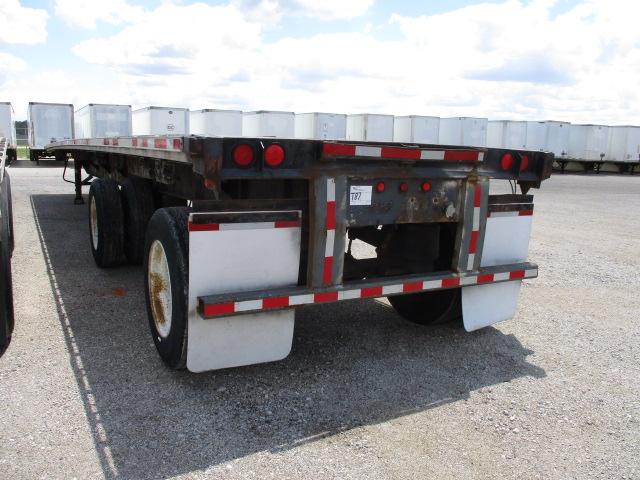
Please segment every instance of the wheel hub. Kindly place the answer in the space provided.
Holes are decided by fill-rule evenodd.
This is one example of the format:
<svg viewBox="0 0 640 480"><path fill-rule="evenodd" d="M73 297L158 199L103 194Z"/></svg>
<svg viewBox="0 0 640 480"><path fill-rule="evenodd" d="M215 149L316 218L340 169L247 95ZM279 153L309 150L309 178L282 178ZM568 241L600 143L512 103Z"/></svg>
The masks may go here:
<svg viewBox="0 0 640 480"><path fill-rule="evenodd" d="M148 277L149 295L154 323L157 331L161 338L167 338L171 329L172 299L171 290L171 281L169 269L165 251L161 241L155 240L152 244L149 251L148 268Z"/></svg>

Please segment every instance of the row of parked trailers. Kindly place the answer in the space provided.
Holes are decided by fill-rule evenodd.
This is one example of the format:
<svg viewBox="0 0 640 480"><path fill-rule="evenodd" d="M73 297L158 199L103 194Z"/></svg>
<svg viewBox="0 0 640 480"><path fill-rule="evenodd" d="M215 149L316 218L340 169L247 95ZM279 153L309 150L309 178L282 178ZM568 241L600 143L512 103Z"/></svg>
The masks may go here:
<svg viewBox="0 0 640 480"><path fill-rule="evenodd" d="M94 138L139 135L186 135L268 137L418 143L548 151L554 153L558 164L563 170L572 161L580 162L583 167L600 169L601 165L609 163L620 169L631 170L640 163L640 127L626 126L580 125L554 121L490 121L485 118L460 117L446 118L427 116L399 116L372 114L299 113L276 111L243 112L236 110L207 109L192 111L184 108L158 107L153 106L132 111L129 105L90 104L74 112L73 105L31 102L28 109L28 144L32 151L32 160L44 153L45 146L49 143L77 138ZM15 145L16 141L11 104L0 104L0 135L9 139L9 145Z"/></svg>

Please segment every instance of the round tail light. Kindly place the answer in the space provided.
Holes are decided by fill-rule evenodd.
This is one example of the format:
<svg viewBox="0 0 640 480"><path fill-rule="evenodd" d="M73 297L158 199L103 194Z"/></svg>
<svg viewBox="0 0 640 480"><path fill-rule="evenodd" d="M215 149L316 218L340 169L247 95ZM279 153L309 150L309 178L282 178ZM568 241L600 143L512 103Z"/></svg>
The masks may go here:
<svg viewBox="0 0 640 480"><path fill-rule="evenodd" d="M521 172L527 169L529 165L529 159L528 155L522 155L520 166L520 170Z"/></svg>
<svg viewBox="0 0 640 480"><path fill-rule="evenodd" d="M409 185L405 182L401 182L399 186L399 188L400 192L404 193L408 191L409 187Z"/></svg>
<svg viewBox="0 0 640 480"><path fill-rule="evenodd" d="M378 193L382 193L384 192L386 187L384 182L378 182L376 185L376 190Z"/></svg>
<svg viewBox="0 0 640 480"><path fill-rule="evenodd" d="M423 192L428 192L431 188L431 184L428 182L424 182L421 184L421 188Z"/></svg>
<svg viewBox="0 0 640 480"><path fill-rule="evenodd" d="M240 144L235 147L232 154L233 160L236 165L242 168L246 168L252 164L254 160L254 152L252 147L246 144Z"/></svg>
<svg viewBox="0 0 640 480"><path fill-rule="evenodd" d="M264 160L267 165L271 167L277 167L281 165L284 161L285 157L285 153L283 147L278 144L272 144L265 148L264 155Z"/></svg>
<svg viewBox="0 0 640 480"><path fill-rule="evenodd" d="M512 169L513 165L513 156L509 153L507 153L503 155L503 156L500 163L502 170L507 171Z"/></svg>

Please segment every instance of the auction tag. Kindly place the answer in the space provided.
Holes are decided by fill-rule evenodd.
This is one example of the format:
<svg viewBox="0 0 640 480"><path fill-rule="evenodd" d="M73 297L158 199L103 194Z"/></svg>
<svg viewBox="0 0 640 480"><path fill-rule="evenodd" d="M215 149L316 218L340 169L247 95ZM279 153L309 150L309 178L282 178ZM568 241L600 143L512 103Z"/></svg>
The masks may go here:
<svg viewBox="0 0 640 480"><path fill-rule="evenodd" d="M372 195L372 186L365 186L361 185L355 186L352 185L350 188L350 205L371 205Z"/></svg>

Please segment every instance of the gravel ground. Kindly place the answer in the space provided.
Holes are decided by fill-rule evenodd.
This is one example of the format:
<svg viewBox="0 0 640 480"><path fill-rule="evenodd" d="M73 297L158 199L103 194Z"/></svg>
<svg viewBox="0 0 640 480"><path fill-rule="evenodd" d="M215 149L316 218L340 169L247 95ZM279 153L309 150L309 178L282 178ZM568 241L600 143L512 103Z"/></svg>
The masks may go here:
<svg viewBox="0 0 640 480"><path fill-rule="evenodd" d="M141 268L126 267L101 271L94 266L88 243L86 207L73 206L72 186L61 182L59 168L11 167L17 247L13 259L17 327L12 345L0 362L0 478L15 479L52 478L356 478L640 478L640 177L556 175L537 192L530 260L540 264L540 279L525 283L516 319L472 334L450 327L427 329L405 323L383 301L362 301L299 309L292 354L282 362L197 375L164 369L149 337L144 310Z"/></svg>

